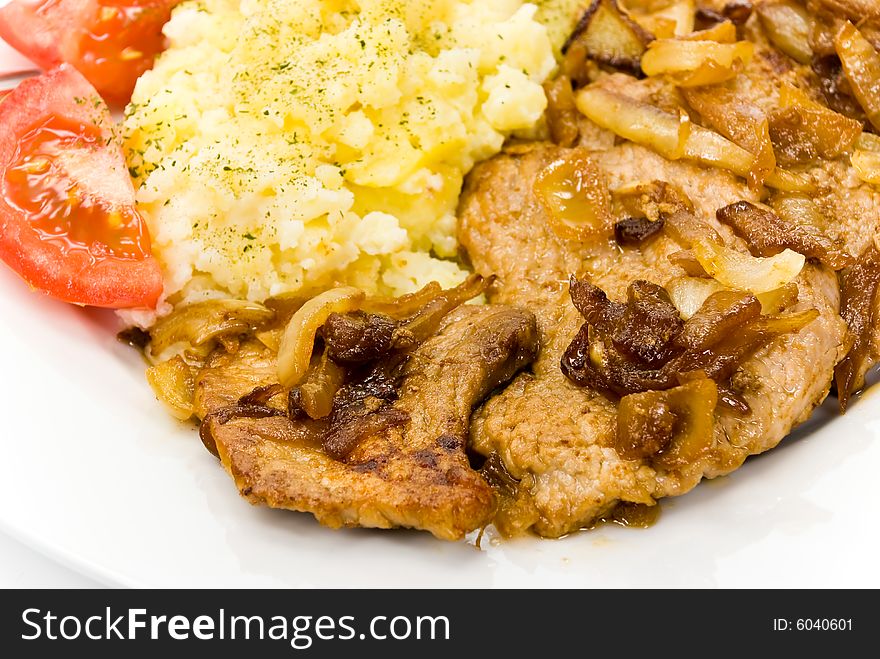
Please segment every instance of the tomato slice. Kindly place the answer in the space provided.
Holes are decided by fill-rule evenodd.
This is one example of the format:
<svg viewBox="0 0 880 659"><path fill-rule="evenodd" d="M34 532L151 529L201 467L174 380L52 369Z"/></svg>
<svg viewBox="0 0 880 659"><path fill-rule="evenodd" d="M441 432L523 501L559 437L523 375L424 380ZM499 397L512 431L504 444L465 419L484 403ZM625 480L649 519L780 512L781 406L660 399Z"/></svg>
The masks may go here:
<svg viewBox="0 0 880 659"><path fill-rule="evenodd" d="M152 66L155 57L164 47L162 28L169 18L171 10L181 0L14 0L0 9L0 37L44 69L50 69L66 61L81 71L107 101L122 105L129 101L136 79Z"/></svg>
<svg viewBox="0 0 880 659"><path fill-rule="evenodd" d="M151 255L150 238L144 221L135 208L134 189L113 128L108 107L88 82L74 67L63 65L46 74L24 81L0 103L0 258L32 286L62 301L85 305L119 308L143 307L154 308L162 292L162 275L156 259Z"/></svg>

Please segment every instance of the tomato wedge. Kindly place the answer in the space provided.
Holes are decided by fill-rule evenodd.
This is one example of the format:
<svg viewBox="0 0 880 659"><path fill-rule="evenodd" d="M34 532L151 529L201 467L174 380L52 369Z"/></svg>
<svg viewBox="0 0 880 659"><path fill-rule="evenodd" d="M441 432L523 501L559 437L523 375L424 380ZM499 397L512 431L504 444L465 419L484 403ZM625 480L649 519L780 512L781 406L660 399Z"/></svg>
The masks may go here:
<svg viewBox="0 0 880 659"><path fill-rule="evenodd" d="M121 150L115 137L109 109L88 81L74 67L65 64L50 72L25 81L0 102L0 258L33 287L65 302L113 308L155 307L163 288L161 270L151 252L150 237L143 219L134 207L134 190Z"/></svg>
<svg viewBox="0 0 880 659"><path fill-rule="evenodd" d="M152 67L155 56L165 48L162 28L169 18L171 10L181 0L14 0L0 9L0 37L42 68L48 70L64 62L74 65L95 87L108 102L122 105L128 102L137 79L142 73Z"/></svg>

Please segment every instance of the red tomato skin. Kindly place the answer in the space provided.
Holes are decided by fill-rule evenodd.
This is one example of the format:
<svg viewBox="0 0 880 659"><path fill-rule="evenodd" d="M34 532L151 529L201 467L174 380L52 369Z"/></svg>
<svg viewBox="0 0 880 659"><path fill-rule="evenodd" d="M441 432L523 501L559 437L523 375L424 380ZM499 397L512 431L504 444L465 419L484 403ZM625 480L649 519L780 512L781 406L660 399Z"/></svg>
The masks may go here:
<svg viewBox="0 0 880 659"><path fill-rule="evenodd" d="M62 252L61 248L42 239L18 210L10 207L4 195L0 193L0 258L34 288L62 301L83 305L116 308L155 308L163 288L161 269L152 254L141 260L110 258L97 260L86 250ZM113 164L106 172L100 172L105 187L113 190L114 203L134 204L134 188L127 171L121 149L113 133L109 111L92 86L70 65L62 65L48 73L24 81L0 103L0 178L4 177L16 154L18 138L47 116L60 115L71 121L98 126L107 145L102 162Z"/></svg>
<svg viewBox="0 0 880 659"><path fill-rule="evenodd" d="M85 75L106 101L119 105L125 105L129 100L137 78L145 71L151 68L155 57L162 49L161 29L179 0L14 0L0 9L0 38L45 70L51 69L64 62L74 65ZM143 56L105 68L95 64L115 52L112 47L109 52L98 54L83 50L100 46L107 39L105 35L96 40L90 38L102 9L117 7L123 10L139 6L147 9L138 20L143 29L140 37L150 43L128 42L134 36L126 34L118 45L120 51L129 46L136 50L144 50Z"/></svg>

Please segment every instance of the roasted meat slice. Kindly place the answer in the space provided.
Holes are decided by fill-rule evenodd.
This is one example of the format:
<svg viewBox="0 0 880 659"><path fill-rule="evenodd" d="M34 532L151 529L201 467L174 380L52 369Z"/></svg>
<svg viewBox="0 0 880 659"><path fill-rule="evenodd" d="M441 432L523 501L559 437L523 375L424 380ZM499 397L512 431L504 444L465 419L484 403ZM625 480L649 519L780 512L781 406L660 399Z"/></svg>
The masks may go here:
<svg viewBox="0 0 880 659"><path fill-rule="evenodd" d="M532 184L547 164L570 156L573 150L547 145L516 154L504 154L478 166L468 178L460 206L459 235L477 272L499 277L490 292L491 302L520 305L536 313L542 350L531 371L520 375L502 392L475 413L471 428L472 446L487 456L497 455L518 491L504 498L495 522L503 531L529 530L554 538L592 524L623 502L652 505L658 498L686 493L704 477L714 477L737 469L749 455L771 449L827 395L835 365L846 351L846 331L839 314L839 290L834 272L822 266L807 263L797 280L798 300L787 312L818 310L818 317L800 331L779 337L741 364L728 382L751 412L746 413L718 405L708 431L708 447L693 460L673 465L616 451L619 399L612 393L574 384L560 371L560 359L585 320L569 299L568 282L571 275L591 281L614 301L623 302L633 281L644 280L661 286L685 273L667 257L683 248L664 230L647 243L622 249L604 236L588 244L559 237ZM612 190L636 183L660 180L675 184L693 201L695 215L741 252L748 252L745 243L714 218L716 210L737 201L754 198L745 181L723 172L681 162L670 162L643 147L623 142L592 156L605 172Z"/></svg>
<svg viewBox="0 0 880 659"><path fill-rule="evenodd" d="M394 377L377 384L373 377L351 386L354 414L335 414L319 434L319 423L306 418L291 420L284 412L286 397L278 392L270 401L260 400L259 418L240 417L235 412L240 397L276 381L274 353L255 341L246 342L236 353L217 352L196 379L196 409L203 420L203 434L235 481L242 495L252 502L285 509L310 512L326 526L406 527L426 530L443 539L455 540L491 521L495 506L494 493L480 474L470 468L465 449L471 411L492 390L505 383L534 359L538 348L534 317L530 312L502 305L462 306L445 317L437 333L393 367ZM348 447L341 460L329 456L321 440L336 431L331 424L344 424L353 417L360 434L355 445ZM395 392L378 394L392 380ZM380 397L394 401L382 406Z"/></svg>

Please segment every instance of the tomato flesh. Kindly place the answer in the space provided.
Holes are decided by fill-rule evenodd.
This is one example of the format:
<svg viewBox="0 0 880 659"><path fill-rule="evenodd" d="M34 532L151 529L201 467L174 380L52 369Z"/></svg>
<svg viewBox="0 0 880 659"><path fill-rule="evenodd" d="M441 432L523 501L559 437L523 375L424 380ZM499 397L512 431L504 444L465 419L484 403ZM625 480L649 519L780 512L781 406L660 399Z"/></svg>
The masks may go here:
<svg viewBox="0 0 880 659"><path fill-rule="evenodd" d="M135 208L135 193L107 106L90 83L73 67L64 64L40 76L23 81L0 104L0 218L0 258L32 287L60 300L77 304L117 308L155 308L161 296L164 282L159 264L153 256L147 226Z"/></svg>
<svg viewBox="0 0 880 659"><path fill-rule="evenodd" d="M13 0L0 9L0 37L43 68L50 69L64 62L74 65L95 87L105 100L117 104L128 103L137 78L152 66L155 58L164 48L163 26L168 21L172 8L181 0L41 0Z"/></svg>
<svg viewBox="0 0 880 659"><path fill-rule="evenodd" d="M155 56L163 50L164 44L162 28L169 18L171 8L167 3L154 0L99 0L94 17L84 27L84 33L79 43L80 61L77 68L111 100L126 102L130 96L137 78L152 65Z"/></svg>
<svg viewBox="0 0 880 659"><path fill-rule="evenodd" d="M20 138L18 152L6 172L3 191L6 202L19 210L44 241L57 245L63 254L76 250L88 251L95 258L107 256L124 259L142 259L150 253L150 243L143 219L133 207L112 208L100 199L93 198L74 181L65 170L58 156L76 150L94 150L101 146L101 135L98 127L78 124L54 115Z"/></svg>

